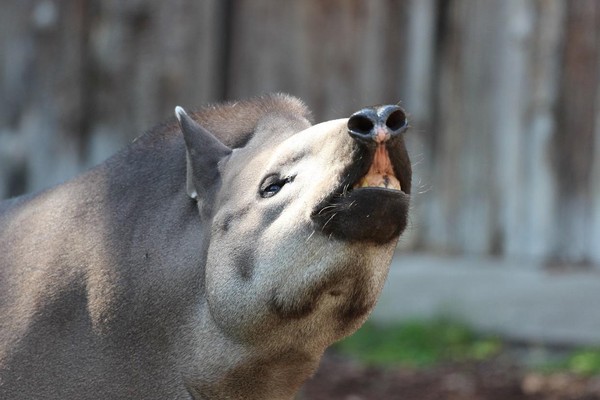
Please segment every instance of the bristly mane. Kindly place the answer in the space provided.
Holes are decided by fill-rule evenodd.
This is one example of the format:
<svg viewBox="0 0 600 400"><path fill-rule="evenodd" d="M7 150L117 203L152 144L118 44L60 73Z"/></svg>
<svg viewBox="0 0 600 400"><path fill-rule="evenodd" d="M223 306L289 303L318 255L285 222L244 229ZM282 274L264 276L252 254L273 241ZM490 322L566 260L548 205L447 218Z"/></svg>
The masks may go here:
<svg viewBox="0 0 600 400"><path fill-rule="evenodd" d="M213 134L229 147L234 148L243 147L251 138L254 130L261 118L266 114L279 114L291 118L308 120L312 125L313 121L312 113L302 101L292 96L280 93L262 96L242 101L229 102L206 106L190 114L190 116ZM143 142L155 140L160 137L168 136L180 131L175 118L171 118L146 133L137 139Z"/></svg>

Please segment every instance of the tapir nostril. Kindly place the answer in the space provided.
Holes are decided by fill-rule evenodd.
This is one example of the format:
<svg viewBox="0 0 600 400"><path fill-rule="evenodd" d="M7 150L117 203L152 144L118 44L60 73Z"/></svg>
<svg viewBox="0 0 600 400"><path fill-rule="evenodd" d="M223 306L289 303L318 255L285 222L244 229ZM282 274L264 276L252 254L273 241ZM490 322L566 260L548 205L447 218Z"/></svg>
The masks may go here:
<svg viewBox="0 0 600 400"><path fill-rule="evenodd" d="M388 128L393 132L395 132L405 127L407 123L407 119L405 113L401 109L397 109L397 110L391 113L388 117L385 123Z"/></svg>
<svg viewBox="0 0 600 400"><path fill-rule="evenodd" d="M374 124L372 120L367 116L360 114L354 114L348 121L348 128L351 134L357 134L363 136L369 136L374 128Z"/></svg>
<svg viewBox="0 0 600 400"><path fill-rule="evenodd" d="M407 126L407 118L405 112L398 105L385 105L365 108L351 115L347 124L348 128L348 132L353 139L363 143L380 143L385 142L399 135L405 131Z"/></svg>

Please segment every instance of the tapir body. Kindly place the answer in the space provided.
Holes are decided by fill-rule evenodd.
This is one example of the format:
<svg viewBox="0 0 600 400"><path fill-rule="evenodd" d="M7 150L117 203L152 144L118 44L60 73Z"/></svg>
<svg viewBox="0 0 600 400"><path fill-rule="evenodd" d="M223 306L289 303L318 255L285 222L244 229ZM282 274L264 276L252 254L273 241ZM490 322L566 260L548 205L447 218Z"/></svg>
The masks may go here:
<svg viewBox="0 0 600 400"><path fill-rule="evenodd" d="M396 106L368 107L349 118L311 125L309 112L299 100L285 95L271 95L248 101L209 107L190 115L178 107L177 118L160 125L99 166L57 187L0 203L0 399L290 399L316 368L326 346L358 329L374 305L382 287L397 240L406 225L411 173L404 144L405 114Z"/></svg>

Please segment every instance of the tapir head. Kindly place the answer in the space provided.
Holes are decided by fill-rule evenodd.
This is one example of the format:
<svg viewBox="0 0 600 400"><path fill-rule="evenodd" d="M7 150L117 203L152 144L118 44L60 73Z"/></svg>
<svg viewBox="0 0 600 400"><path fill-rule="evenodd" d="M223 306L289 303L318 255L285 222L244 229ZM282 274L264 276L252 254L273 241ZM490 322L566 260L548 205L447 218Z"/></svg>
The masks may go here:
<svg viewBox="0 0 600 400"><path fill-rule="evenodd" d="M209 130L178 107L176 112L187 148L188 166L187 192L196 199L210 239L207 249L204 287L210 314L222 331L244 342L269 343L280 348L302 341L307 348L320 349L355 330L364 320L374 305L382 288L398 237L406 227L411 183L411 168L403 137L408 125L404 111L395 104L365 108L346 118L311 125L304 116L264 108L243 145L233 149L225 145Z"/></svg>

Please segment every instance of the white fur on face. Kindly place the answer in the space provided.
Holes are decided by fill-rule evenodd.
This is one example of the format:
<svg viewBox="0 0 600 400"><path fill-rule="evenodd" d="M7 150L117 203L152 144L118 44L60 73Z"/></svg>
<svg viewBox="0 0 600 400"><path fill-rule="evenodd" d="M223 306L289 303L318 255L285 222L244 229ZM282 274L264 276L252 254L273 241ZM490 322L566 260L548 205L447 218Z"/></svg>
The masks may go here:
<svg viewBox="0 0 600 400"><path fill-rule="evenodd" d="M347 118L316 125L294 135L273 148L258 151L248 160L244 169L225 172L223 180L224 190L233 192L218 205L213 226L213 233L208 256L206 282L209 305L222 329L246 340L250 337L258 337L283 325L295 326L287 337L295 336L293 332L311 327L313 342L326 345L355 328L367 315L358 313L355 321L346 321L347 328L340 327L340 316L347 308L347 314L352 315L352 307L368 312L375 302L383 285L395 245L377 245L336 240L325 235L311 220L311 214L319 203L335 189L339 187L342 171L351 162L352 142L346 132ZM272 198L261 198L257 193L262 177L272 173L293 177L293 181L287 184ZM240 272L246 262L252 273L245 277ZM227 226L227 232L223 231L224 219L231 221ZM287 314L293 322L281 320ZM240 158L245 150L239 150Z"/></svg>

